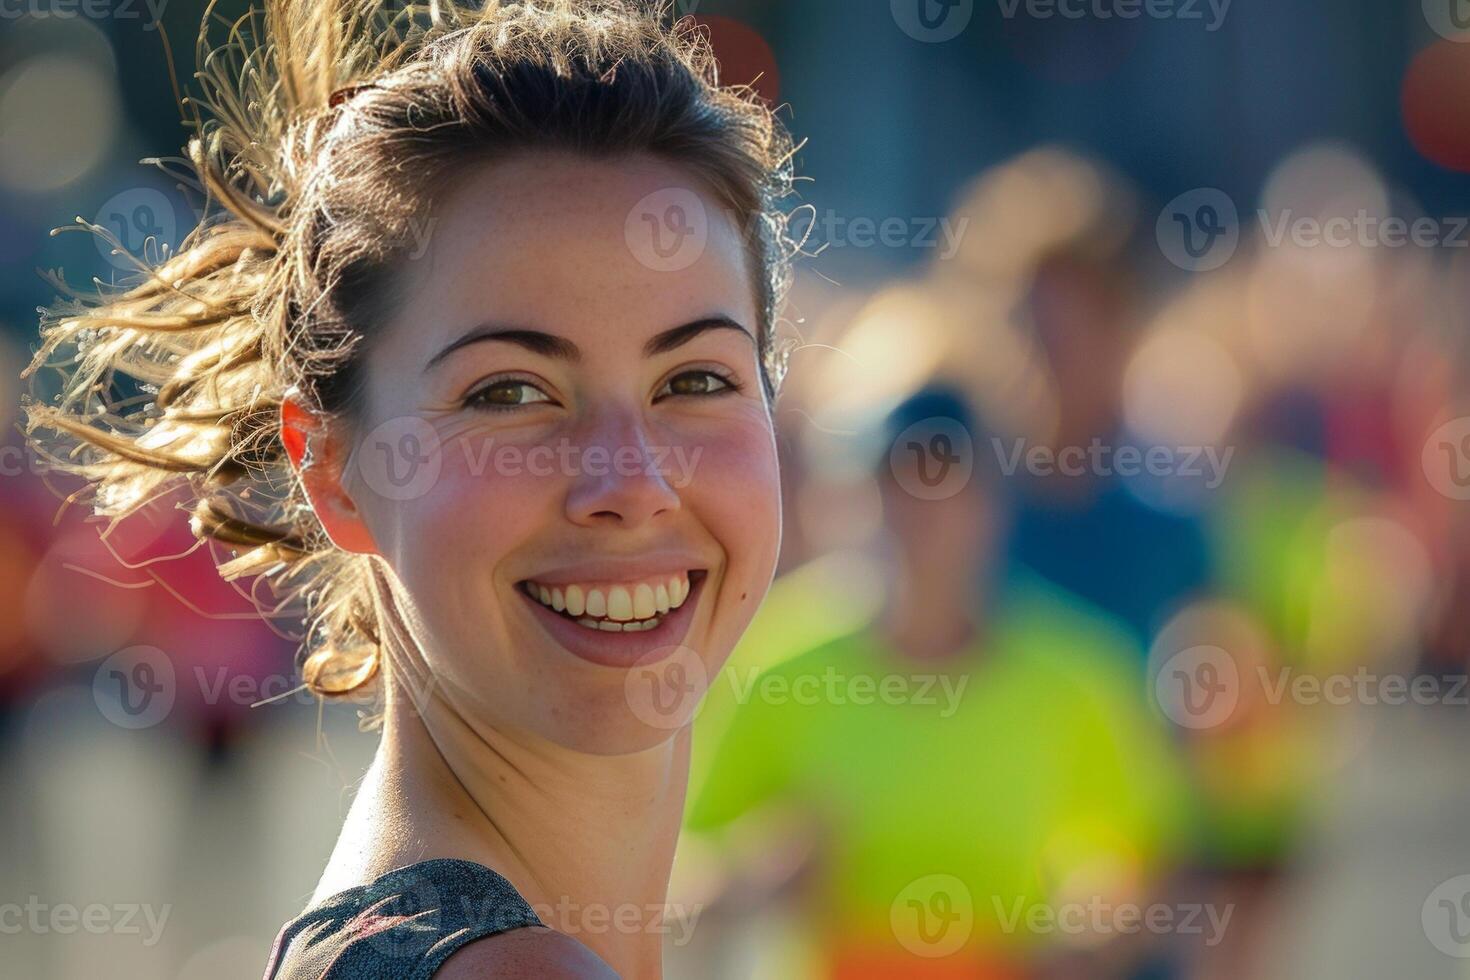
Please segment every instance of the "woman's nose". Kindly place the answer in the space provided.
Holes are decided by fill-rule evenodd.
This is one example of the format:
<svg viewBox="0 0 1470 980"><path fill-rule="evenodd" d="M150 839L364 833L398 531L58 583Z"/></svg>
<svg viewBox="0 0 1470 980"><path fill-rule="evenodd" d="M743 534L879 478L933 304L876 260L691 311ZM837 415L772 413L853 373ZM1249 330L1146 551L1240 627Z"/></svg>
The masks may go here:
<svg viewBox="0 0 1470 980"><path fill-rule="evenodd" d="M669 449L653 443L646 427L636 420L610 420L588 429L582 441L566 504L568 518L578 524L635 527L680 508L680 497L669 481L662 465Z"/></svg>

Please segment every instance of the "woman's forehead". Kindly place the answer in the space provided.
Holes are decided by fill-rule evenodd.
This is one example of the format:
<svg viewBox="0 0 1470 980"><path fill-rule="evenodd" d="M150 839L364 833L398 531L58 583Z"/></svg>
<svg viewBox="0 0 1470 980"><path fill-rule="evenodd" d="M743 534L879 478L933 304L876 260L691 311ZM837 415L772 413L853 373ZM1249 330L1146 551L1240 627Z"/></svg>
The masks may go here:
<svg viewBox="0 0 1470 980"><path fill-rule="evenodd" d="M715 205L713 197L679 169L647 156L603 161L549 154L540 160L529 156L486 167L458 182L436 210L417 257L409 260L402 315L413 319L430 338L488 319L555 333L600 332L622 323L654 331L719 311L755 329L757 302L750 273L750 259L733 218Z"/></svg>

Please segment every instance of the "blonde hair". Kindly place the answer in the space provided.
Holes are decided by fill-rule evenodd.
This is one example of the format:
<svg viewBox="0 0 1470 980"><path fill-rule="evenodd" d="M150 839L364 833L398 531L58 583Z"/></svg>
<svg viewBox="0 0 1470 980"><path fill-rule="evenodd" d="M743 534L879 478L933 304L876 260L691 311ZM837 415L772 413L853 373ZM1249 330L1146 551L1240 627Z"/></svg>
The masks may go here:
<svg viewBox="0 0 1470 980"><path fill-rule="evenodd" d="M369 558L336 550L314 516L285 455L280 433L280 403L292 388L323 414L350 414L359 390L363 343L390 300L392 273L411 245L411 222L447 173L521 149L550 148L597 156L641 152L659 155L705 181L748 230L762 321L759 332L767 391L775 392L785 359L773 331L795 251L777 203L791 190L793 146L785 128L749 87L721 87L708 39L687 19L669 25L667 4L612 0L530 0L483 5L271 0L233 25L224 44L210 48L207 11L198 49L201 89L186 154L207 202L202 219L174 253L124 286L71 297L42 313L42 346L25 374L60 378L59 391L27 399L27 433L53 464L85 478L96 513L118 518L181 485L188 487L192 532L231 549L219 572L228 580L261 575L305 620L300 657L304 684L323 697L367 690L380 670L384 597L375 590Z"/></svg>

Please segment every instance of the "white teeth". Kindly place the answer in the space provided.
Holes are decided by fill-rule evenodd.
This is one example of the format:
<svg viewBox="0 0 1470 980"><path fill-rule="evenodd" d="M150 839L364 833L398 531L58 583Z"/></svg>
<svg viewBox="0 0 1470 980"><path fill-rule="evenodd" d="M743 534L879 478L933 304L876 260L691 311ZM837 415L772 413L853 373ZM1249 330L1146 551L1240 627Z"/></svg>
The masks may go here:
<svg viewBox="0 0 1470 980"><path fill-rule="evenodd" d="M682 606L690 594L691 587L686 576L679 575L664 582L609 586L606 590L578 585L547 587L534 582L525 582L525 592L557 612L563 612L587 628L611 632L623 631L634 632L656 628L661 622L662 616Z"/></svg>
<svg viewBox="0 0 1470 980"><path fill-rule="evenodd" d="M662 619L652 619L647 621L622 623L606 620L598 620L584 617L576 620L578 624L593 630L611 632L639 632L653 629L661 624Z"/></svg>
<svg viewBox="0 0 1470 980"><path fill-rule="evenodd" d="M632 617L639 620L646 620L652 617L656 609L653 590L646 584L641 583L635 588L632 599Z"/></svg>
<svg viewBox="0 0 1470 980"><path fill-rule="evenodd" d="M606 633L639 633L652 629L664 620L643 620L636 623L615 623L611 620L590 620L585 618L577 620L583 626Z"/></svg>
<svg viewBox="0 0 1470 980"><path fill-rule="evenodd" d="M633 601L627 589L621 586L615 586L609 591L607 603L607 614L610 619L621 622L632 620L634 616Z"/></svg>

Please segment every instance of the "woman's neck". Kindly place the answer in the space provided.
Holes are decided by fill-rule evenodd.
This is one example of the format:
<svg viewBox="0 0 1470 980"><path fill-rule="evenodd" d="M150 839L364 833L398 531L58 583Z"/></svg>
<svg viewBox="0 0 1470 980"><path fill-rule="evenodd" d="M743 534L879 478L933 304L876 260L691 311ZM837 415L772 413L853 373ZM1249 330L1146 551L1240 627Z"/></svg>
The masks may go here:
<svg viewBox="0 0 1470 980"><path fill-rule="evenodd" d="M437 692L419 707L405 699L389 700L379 753L362 786L329 869L328 878L368 880L391 869L434 857L453 857L478 862L507 877L546 924L584 943L627 980L655 980L661 975L662 915L688 780L688 729L654 748L630 755L598 756L569 751L530 734L501 732L470 720ZM322 892L341 890L326 878Z"/></svg>

